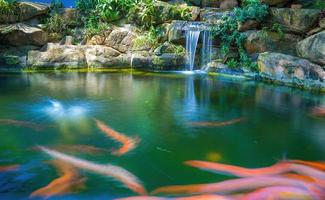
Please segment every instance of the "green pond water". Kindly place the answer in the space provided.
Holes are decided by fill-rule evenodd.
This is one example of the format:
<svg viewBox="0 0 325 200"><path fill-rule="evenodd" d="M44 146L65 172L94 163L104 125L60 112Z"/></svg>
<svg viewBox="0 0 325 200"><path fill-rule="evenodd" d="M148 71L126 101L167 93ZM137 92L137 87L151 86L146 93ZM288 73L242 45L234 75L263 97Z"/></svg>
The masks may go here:
<svg viewBox="0 0 325 200"><path fill-rule="evenodd" d="M20 168L15 171L0 173L0 199L26 199L33 191L46 185L58 176L56 169L48 163L51 158L40 151L35 150L35 145L42 145L51 148L57 145L89 145L107 149L118 148L118 144L109 138L96 127L94 118L101 120L116 130L130 136L137 136L142 139L137 148L125 155L119 157L106 153L99 154L73 153L68 154L102 164L110 163L124 168L131 172L141 180L148 191L167 185L199 183L211 183L227 179L227 176L214 174L184 165L183 162L189 160L207 160L248 167L260 167L270 165L282 159L325 160L325 120L310 116L310 110L315 106L325 106L325 96L285 87L267 85L243 79L234 79L203 75L106 73L50 73L0 74L0 119L12 119L33 122L47 127L43 130L37 131L27 127L4 124L0 124L0 165L21 164ZM136 195L131 191L121 186L122 184L101 175L81 170L81 174L87 178L86 187L78 192L64 197L64 199L107 199ZM241 122L225 126L215 127L192 127L189 122L214 121L227 121L236 118L245 118ZM58 102L64 110L57 111L55 107Z"/></svg>

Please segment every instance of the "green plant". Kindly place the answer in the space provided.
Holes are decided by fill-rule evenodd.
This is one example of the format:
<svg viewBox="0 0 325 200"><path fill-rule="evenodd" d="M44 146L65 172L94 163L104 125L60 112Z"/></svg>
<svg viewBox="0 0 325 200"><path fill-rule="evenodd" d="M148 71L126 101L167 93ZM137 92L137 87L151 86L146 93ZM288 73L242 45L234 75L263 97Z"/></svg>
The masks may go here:
<svg viewBox="0 0 325 200"><path fill-rule="evenodd" d="M221 38L221 49L223 54L228 54L231 46L236 46L238 50L239 56L239 61L236 65L237 67L240 66L247 67L256 70L256 67L246 52L244 47L244 43L246 36L242 33L238 31L238 22L244 22L250 20L262 21L268 13L268 7L265 5L258 2L252 1L242 8L234 8L234 15L227 15L223 16L221 23L212 30L214 35ZM231 61L230 65L234 66L233 61Z"/></svg>
<svg viewBox="0 0 325 200"><path fill-rule="evenodd" d="M50 7L51 10L56 10L60 8L63 8L63 5L62 0L51 0Z"/></svg>
<svg viewBox="0 0 325 200"><path fill-rule="evenodd" d="M232 58L226 62L227 66L232 69L234 69L238 67L239 63L233 58Z"/></svg>
<svg viewBox="0 0 325 200"><path fill-rule="evenodd" d="M18 3L15 1L0 0L0 14L4 15L15 14L16 14L18 9L19 9L18 7Z"/></svg>
<svg viewBox="0 0 325 200"><path fill-rule="evenodd" d="M151 27L146 33L139 37L135 39L133 48L135 49L140 48L146 46L144 47L156 48L158 46L159 42L159 30L158 30L153 27Z"/></svg>
<svg viewBox="0 0 325 200"><path fill-rule="evenodd" d="M284 39L285 33L284 35L283 26L281 24L277 23L276 23L274 24L273 24L271 29L279 34L281 39Z"/></svg>
<svg viewBox="0 0 325 200"><path fill-rule="evenodd" d="M68 26L68 22L58 14L56 13L53 14L53 15L46 20L45 25L45 30L49 32L50 33L62 33L66 31L67 31Z"/></svg>

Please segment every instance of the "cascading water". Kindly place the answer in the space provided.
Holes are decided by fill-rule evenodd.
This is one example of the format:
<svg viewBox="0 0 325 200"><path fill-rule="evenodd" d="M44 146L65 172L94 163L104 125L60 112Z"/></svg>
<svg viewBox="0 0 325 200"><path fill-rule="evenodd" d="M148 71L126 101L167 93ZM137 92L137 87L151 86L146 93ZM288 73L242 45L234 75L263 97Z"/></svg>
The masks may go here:
<svg viewBox="0 0 325 200"><path fill-rule="evenodd" d="M201 70L206 70L208 66L212 59L212 36L211 31L207 30L204 30L203 32L202 41L201 58Z"/></svg>
<svg viewBox="0 0 325 200"><path fill-rule="evenodd" d="M193 71L194 67L196 50L198 42L198 41L200 34L201 31L197 29L188 29L190 30L186 30L186 47L187 65L187 71Z"/></svg>

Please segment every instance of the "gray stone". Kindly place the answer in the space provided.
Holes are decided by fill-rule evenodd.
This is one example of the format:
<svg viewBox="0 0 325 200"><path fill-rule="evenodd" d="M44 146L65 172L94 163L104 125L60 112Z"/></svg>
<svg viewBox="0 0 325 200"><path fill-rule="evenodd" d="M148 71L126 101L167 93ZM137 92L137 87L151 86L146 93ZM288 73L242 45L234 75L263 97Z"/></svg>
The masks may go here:
<svg viewBox="0 0 325 200"><path fill-rule="evenodd" d="M258 62L258 67L260 72L268 77L278 80L291 80L295 79L302 80L314 80L325 81L325 73L324 69L320 66L313 63L305 59L284 54L278 53L271 53L267 52L259 55Z"/></svg>
<svg viewBox="0 0 325 200"><path fill-rule="evenodd" d="M277 52L284 53L292 55L296 55L296 45L302 38L299 36L291 34L285 34L282 36L278 33L274 32L260 31L255 31L251 30L251 31L244 32L247 37L245 41L244 46L246 50L249 54L267 52Z"/></svg>
<svg viewBox="0 0 325 200"><path fill-rule="evenodd" d="M283 28L285 32L291 32L301 34L305 33L312 29L313 26L317 23L319 14L321 10L317 9L303 9L281 8L271 8L270 11L270 17L268 20L270 25L268 26L271 26L276 23L280 24Z"/></svg>
<svg viewBox="0 0 325 200"><path fill-rule="evenodd" d="M220 6L221 10L225 11L230 10L231 10L236 7L238 6L238 4L237 0L221 0Z"/></svg>
<svg viewBox="0 0 325 200"><path fill-rule="evenodd" d="M312 61L313 62L319 63L323 65L325 65L325 31L323 31L321 32L316 34L309 37L308 37L297 44L297 51L298 55L304 58L306 58Z"/></svg>
<svg viewBox="0 0 325 200"><path fill-rule="evenodd" d="M186 61L185 56L183 56L175 54L163 54L159 56L152 56L146 52L136 52L136 53L132 55L132 59L131 62L132 68L144 69L153 70L183 70L185 66Z"/></svg>
<svg viewBox="0 0 325 200"><path fill-rule="evenodd" d="M30 26L23 23L19 23L15 24L5 25L0 25L0 41L5 44L10 45L16 46L25 45L30 45L41 46L47 43L48 39L48 37L47 33L42 30L41 29Z"/></svg>
<svg viewBox="0 0 325 200"><path fill-rule="evenodd" d="M266 4L269 5L273 6L278 5L283 5L289 2L291 0L261 0L261 2Z"/></svg>
<svg viewBox="0 0 325 200"><path fill-rule="evenodd" d="M27 2L21 2L19 3L18 4L18 13L9 14L9 15L0 14L0 24L12 23L24 21L32 18L38 16L46 14L49 10L49 7L46 5L37 3Z"/></svg>

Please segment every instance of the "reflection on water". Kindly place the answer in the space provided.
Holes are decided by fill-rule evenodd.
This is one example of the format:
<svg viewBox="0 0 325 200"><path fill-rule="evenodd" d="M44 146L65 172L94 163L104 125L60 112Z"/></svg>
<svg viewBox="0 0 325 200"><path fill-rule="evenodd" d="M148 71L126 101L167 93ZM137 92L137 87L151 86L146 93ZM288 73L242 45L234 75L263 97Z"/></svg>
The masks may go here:
<svg viewBox="0 0 325 200"><path fill-rule="evenodd" d="M12 171L0 172L0 198L26 198L34 191L47 185L58 177L56 168L43 162L52 159L34 147L40 145L78 158L103 165L110 163L130 171L140 179L148 191L162 186L198 183L212 183L226 179L221 175L212 175L181 164L188 160L206 160L253 168L270 165L282 159L284 155L288 159L313 160L325 160L325 151L324 118L312 114L313 107L324 107L325 100L324 96L290 88L266 85L244 80L233 80L202 75L179 75L171 74L137 75L113 73L43 73L38 74L24 74L0 75L0 149L0 166L20 165L19 169ZM68 195L72 198L86 198L90 196L107 199L135 195L135 193L91 171L81 170L79 175L87 177L84 190ZM141 140L136 147L121 156L112 155L112 148L131 145L122 135L128 138L138 135ZM120 133L115 140L97 127L94 119L98 119ZM23 126L31 124L43 126L39 131ZM200 123L200 126L191 126L189 122ZM236 119L245 119L237 122Z"/></svg>

